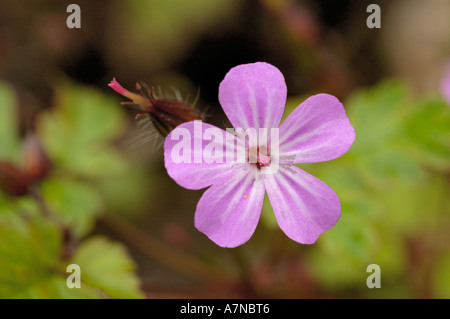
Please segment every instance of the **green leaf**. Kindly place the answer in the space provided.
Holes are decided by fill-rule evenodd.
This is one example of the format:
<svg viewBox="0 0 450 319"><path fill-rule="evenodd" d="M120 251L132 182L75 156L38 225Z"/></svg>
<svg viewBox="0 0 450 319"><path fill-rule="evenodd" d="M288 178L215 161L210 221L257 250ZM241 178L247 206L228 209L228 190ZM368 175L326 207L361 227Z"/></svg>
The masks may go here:
<svg viewBox="0 0 450 319"><path fill-rule="evenodd" d="M440 257L432 278L433 282L433 289L434 297L439 298L450 299L450 252L447 252Z"/></svg>
<svg viewBox="0 0 450 319"><path fill-rule="evenodd" d="M408 119L406 123L407 137L410 142L410 147L419 160L428 166L440 170L450 171L450 107L442 101L438 100L425 99L418 102L418 106Z"/></svg>
<svg viewBox="0 0 450 319"><path fill-rule="evenodd" d="M112 214L122 214L128 216L138 215L143 213L148 214L149 212L147 205L143 205L143 203L150 203L161 196L161 183L167 180L167 176L161 168L162 164L158 162L157 165L148 165L147 161L139 164L136 160L132 165L132 169L128 169L123 171L118 171L116 175L102 178L98 184L98 188L105 200L106 210Z"/></svg>
<svg viewBox="0 0 450 319"><path fill-rule="evenodd" d="M57 272L61 248L61 232L54 225L47 221L42 219L36 218L25 219L20 216L8 216L10 217L0 219L0 298L19 298L28 295L30 287L36 287L42 285Z"/></svg>
<svg viewBox="0 0 450 319"><path fill-rule="evenodd" d="M53 213L59 216L64 222L68 224L75 235L80 237L88 233L92 228L95 219L101 211L103 207L102 201L98 194L97 190L90 184L83 182L59 178L50 178L43 181L41 188L43 196Z"/></svg>
<svg viewBox="0 0 450 319"><path fill-rule="evenodd" d="M63 241L62 230L48 220L44 219L36 202L30 197L11 198L0 193L0 298L137 298L143 296L138 287L139 283L133 272L134 264L120 244L112 243L104 239L91 239L82 243L70 262L62 259ZM77 238L83 237L91 230L96 217L105 208L96 186L102 184L102 178L109 180L127 173L124 160L112 145L113 140L119 136L124 126L123 112L114 99L108 98L94 90L65 83L58 89L55 107L43 114L38 121L38 131L54 165L54 173L37 185L49 210L65 223ZM0 156L4 150L14 160L14 150L20 146L16 137L15 110L16 106L12 92L0 84ZM70 274L65 271L70 263L78 263L82 265L83 288L69 288L65 282ZM74 175L89 178L89 182L83 179L73 179Z"/></svg>
<svg viewBox="0 0 450 319"><path fill-rule="evenodd" d="M120 298L139 298L144 296L139 289L139 282L134 272L135 266L122 245L111 242L103 238L92 238L85 241L80 245L70 261L61 258L62 246L62 232L53 223L38 217L24 218L18 215L0 219L0 298L103 298L107 297ZM81 267L82 288L69 288L65 282L71 273L67 271L67 266L75 263Z"/></svg>
<svg viewBox="0 0 450 319"><path fill-rule="evenodd" d="M16 297L20 298L24 298L29 299L29 298L38 299L96 299L105 298L95 289L90 287L72 288L67 287L67 278L61 274L48 277L46 281L41 283L41 284L30 287L21 294ZM71 275L67 272L67 276Z"/></svg>
<svg viewBox="0 0 450 319"><path fill-rule="evenodd" d="M335 227L321 235L317 243L321 249L312 251L308 259L311 271L318 281L325 287L336 289L343 289L353 287L361 291L366 291L367 266L371 264L377 264L381 267L383 274L383 282L395 282L401 275L406 263L406 258L401 236L393 232L384 230L374 219L368 219L359 214L349 213L349 208L344 208L345 212Z"/></svg>
<svg viewBox="0 0 450 319"><path fill-rule="evenodd" d="M124 169L123 160L117 151L110 146L113 140L120 135L124 128L124 112L115 100L96 91L85 87L66 84L59 88L54 108L40 116L38 128L41 138L57 167L87 177L100 177L115 174L116 170Z"/></svg>
<svg viewBox="0 0 450 319"><path fill-rule="evenodd" d="M16 161L19 154L18 152L20 145L18 136L17 119L17 102L13 89L3 82L0 82L0 158L4 160Z"/></svg>
<svg viewBox="0 0 450 319"><path fill-rule="evenodd" d="M405 181L397 181L382 193L374 195L378 197L379 215L379 219L383 221L385 229L405 235L411 234L433 228L445 214L442 208L443 201L449 202L446 195L450 190L442 179L436 176L428 176L419 183L409 183Z"/></svg>
<svg viewBox="0 0 450 319"><path fill-rule="evenodd" d="M423 177L423 168L413 159L407 136L405 123L415 105L412 101L409 87L403 82L396 80L390 80L382 83L373 89L360 91L351 96L345 104L347 108L349 118L355 129L356 135L355 142L348 153L354 161L356 166L364 176L366 183L370 184L376 188L384 188L390 181L400 178L415 180Z"/></svg>
<svg viewBox="0 0 450 319"><path fill-rule="evenodd" d="M81 270L81 286L94 287L101 290L105 294L113 298L142 298L143 294L139 288L139 281L134 272L135 266L125 249L122 245L110 241L102 237L93 237L83 242L73 257L71 263L79 265Z"/></svg>
<svg viewBox="0 0 450 319"><path fill-rule="evenodd" d="M401 123L410 110L411 105L409 100L410 94L410 89L404 82L397 80L388 80L371 89L359 91L350 96L348 100L344 102L350 120L355 129L356 135L355 143L352 147L353 152L364 151L369 151L373 148L384 147L383 143L396 136L401 130Z"/></svg>

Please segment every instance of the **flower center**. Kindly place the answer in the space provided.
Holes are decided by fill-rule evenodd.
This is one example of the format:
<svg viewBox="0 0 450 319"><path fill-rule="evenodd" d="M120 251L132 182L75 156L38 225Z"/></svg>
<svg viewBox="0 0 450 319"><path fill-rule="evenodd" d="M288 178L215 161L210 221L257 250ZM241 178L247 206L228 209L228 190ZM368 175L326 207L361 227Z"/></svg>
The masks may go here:
<svg viewBox="0 0 450 319"><path fill-rule="evenodd" d="M249 151L248 162L250 163L254 163L256 164L258 168L270 166L271 161L270 154L266 154L268 153L266 149L267 148L261 148L257 147L259 148L250 148Z"/></svg>
<svg viewBox="0 0 450 319"><path fill-rule="evenodd" d="M270 157L266 155L260 154L258 154L257 161L257 165L260 167L265 166L269 166L271 161Z"/></svg>

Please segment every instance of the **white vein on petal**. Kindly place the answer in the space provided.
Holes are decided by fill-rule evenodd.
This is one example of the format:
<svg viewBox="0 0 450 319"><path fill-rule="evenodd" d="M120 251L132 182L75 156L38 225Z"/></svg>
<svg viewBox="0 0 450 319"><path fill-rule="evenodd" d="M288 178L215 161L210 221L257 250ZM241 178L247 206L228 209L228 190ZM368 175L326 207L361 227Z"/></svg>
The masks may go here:
<svg viewBox="0 0 450 319"><path fill-rule="evenodd" d="M294 220L292 216L293 212L291 208L285 203L288 197L292 198L292 202L296 208L309 222L313 222L317 224L313 217L311 212L306 206L301 197L299 193L299 189L295 189L289 184L288 177L293 182L298 182L299 186L317 198L322 198L321 194L308 185L305 181L305 177L300 175L298 179L294 180L289 176L285 176L287 170L283 167L280 167L280 173L275 176L272 176L272 191L276 192L277 195L286 211L288 212L289 216L286 216L286 212L279 212L284 218L288 217L289 220ZM314 186L322 188L319 183L314 183ZM285 192L282 191L283 188ZM320 229L322 227L319 225ZM301 169L297 169L297 171Z"/></svg>
<svg viewBox="0 0 450 319"><path fill-rule="evenodd" d="M258 110L259 109L257 105L256 104L255 93L253 89L251 88L249 84L247 84L247 88L249 93L249 104L250 110L253 116L253 127L257 129L259 128L259 124L258 115L259 115ZM248 127L251 127L251 125L248 125Z"/></svg>
<svg viewBox="0 0 450 319"><path fill-rule="evenodd" d="M327 132L326 128L328 127L330 131L335 123L339 122L339 120L331 120L333 121L328 121L324 123L318 127L312 130L305 132L300 136L296 138L292 138L292 135L296 133L297 131L303 129L300 127L295 127L286 134L283 133L283 137L280 143L280 148L285 150L290 148L303 142L309 139L319 135L322 133ZM286 140L290 140L286 142Z"/></svg>
<svg viewBox="0 0 450 319"><path fill-rule="evenodd" d="M245 176L240 175L236 176L234 181L228 185L227 189L221 193L221 197L226 197L232 190L234 193L233 197L230 203L229 202L225 211L220 214L220 220L223 224L229 216L231 212L231 210L236 208L236 206L242 198L241 194L243 194L248 185L247 186L248 182L253 178L250 173L249 175L246 171L241 174ZM242 183L242 185L236 190L237 183Z"/></svg>
<svg viewBox="0 0 450 319"><path fill-rule="evenodd" d="M275 90L271 90L269 91L268 92L268 96L267 101L270 103L267 105L266 112L266 116L264 126L266 128L271 128L274 126L276 126L280 124L278 123L271 123L268 121L272 120L272 116L273 112L272 113L273 105L273 96L275 92Z"/></svg>
<svg viewBox="0 0 450 319"><path fill-rule="evenodd" d="M256 205L255 201L259 200L263 200L263 198L257 198L258 192L261 191L265 192L264 187L262 183L261 176L260 174L256 174L256 170L258 170L253 166L252 166L248 168L252 170L251 171L248 175L254 179L252 182L250 194L246 194L243 196L248 195L248 201L241 219L246 219L253 206Z"/></svg>
<svg viewBox="0 0 450 319"><path fill-rule="evenodd" d="M234 94L234 99L237 106L236 108L229 109L229 112L236 112L236 110L240 110L238 112L240 116L238 116L236 117L240 125L239 126L244 128L245 126L241 124L246 124L241 122L243 118L245 122L247 122L247 118L246 118L244 110L241 103L240 98L238 98L238 94L237 90L233 90ZM236 125L237 124L231 123L234 125ZM236 114L235 114L233 115L238 115Z"/></svg>

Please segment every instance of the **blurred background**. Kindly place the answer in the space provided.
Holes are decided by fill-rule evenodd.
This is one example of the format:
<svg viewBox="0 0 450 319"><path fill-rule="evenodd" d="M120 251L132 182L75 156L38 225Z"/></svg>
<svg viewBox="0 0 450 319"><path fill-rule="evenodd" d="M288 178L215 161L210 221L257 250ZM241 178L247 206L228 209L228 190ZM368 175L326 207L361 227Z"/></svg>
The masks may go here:
<svg viewBox="0 0 450 319"><path fill-rule="evenodd" d="M22 1L2 0L0 10L0 298L450 298L450 101L446 101L441 91L441 82L450 59L450 2L436 0L344 1L322 0L240 0ZM195 207L203 192L182 189L165 172L161 138L147 122L134 120L135 111L119 104L125 100L107 86L113 77L132 92L137 81L157 88L160 96L181 95L188 104L196 100L195 108L207 115L205 121L226 128L226 118L217 100L219 83L232 66L264 60L278 67L285 76L288 89L286 116L307 97L320 91L334 95L343 102L356 133L356 142L348 153L335 161L299 166L331 186L341 198L342 215L335 227L321 235L315 245L300 245L287 238L277 226L267 197L256 233L246 244L234 249L221 249L193 227ZM74 263L80 265L82 289L70 289L66 287L67 265ZM81 28L68 29L66 6L74 2L81 7ZM381 9L381 29L367 28L367 5L377 3ZM381 270L381 288L367 288L368 265L377 263Z"/></svg>

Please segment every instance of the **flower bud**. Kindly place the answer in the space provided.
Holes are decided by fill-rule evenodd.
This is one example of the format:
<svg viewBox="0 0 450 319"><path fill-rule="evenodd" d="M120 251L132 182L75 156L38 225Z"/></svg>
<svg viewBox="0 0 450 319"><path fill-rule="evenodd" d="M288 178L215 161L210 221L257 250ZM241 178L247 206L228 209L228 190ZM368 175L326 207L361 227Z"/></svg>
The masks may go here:
<svg viewBox="0 0 450 319"><path fill-rule="evenodd" d="M132 100L134 102L124 102L121 104L134 104L138 106L141 112L137 114L136 118L146 114L149 115L155 127L161 135L166 136L177 126L185 122L202 119L201 113L190 106L179 100L166 98L156 99L153 93L153 87L150 91L149 97L145 96L138 82L136 85L140 95L131 92L123 88L115 79L108 85L113 89L120 94Z"/></svg>
<svg viewBox="0 0 450 319"><path fill-rule="evenodd" d="M23 149L23 163L24 173L26 174L30 181L39 181L45 178L48 173L50 169L51 164L49 159L43 148L41 143L38 138L36 134L30 132L27 136L24 142Z"/></svg>
<svg viewBox="0 0 450 319"><path fill-rule="evenodd" d="M446 102L450 105L450 62L448 62L447 67L446 65L445 70L443 76L441 80L441 92L442 96Z"/></svg>
<svg viewBox="0 0 450 319"><path fill-rule="evenodd" d="M114 77L113 80L107 85L109 86L118 93L128 98L133 101L133 103L139 106L144 110L148 110L152 108L151 102L150 101L147 97L133 93L127 90L120 85Z"/></svg>
<svg viewBox="0 0 450 319"><path fill-rule="evenodd" d="M27 177L25 173L24 173L18 168L14 165L8 162L0 161L0 190L10 195L19 197L25 195L28 191L29 182Z"/></svg>

